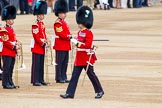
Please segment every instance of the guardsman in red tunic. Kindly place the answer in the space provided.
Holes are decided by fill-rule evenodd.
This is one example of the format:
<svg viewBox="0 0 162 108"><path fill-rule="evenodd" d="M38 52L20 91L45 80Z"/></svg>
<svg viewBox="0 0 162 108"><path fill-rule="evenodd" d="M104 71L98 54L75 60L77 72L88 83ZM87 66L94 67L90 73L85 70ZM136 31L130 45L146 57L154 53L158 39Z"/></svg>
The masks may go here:
<svg viewBox="0 0 162 108"><path fill-rule="evenodd" d="M2 74L3 70L2 72L2 67L1 58L2 60L1 55L3 46L2 37L1 37L3 33L2 26L2 24L0 24L0 80L2 80ZM0 10L1 12L1 7Z"/></svg>
<svg viewBox="0 0 162 108"><path fill-rule="evenodd" d="M45 52L45 48L48 47L47 43L46 39L47 40L45 29L45 26L43 22L44 16L47 12L47 3L44 1L39 1L37 2L36 3L36 4L34 8L34 15L38 16L37 17L37 19L36 24L32 25L32 32L33 38L31 42L32 59L32 65L31 72L32 70L31 78L31 82L33 85L34 86L39 86L44 85L44 86L48 84L44 81L44 60Z"/></svg>
<svg viewBox="0 0 162 108"><path fill-rule="evenodd" d="M16 35L13 28L12 27L13 23L14 25L14 20L16 17L16 8L13 6L8 6L4 8L3 7L2 14L2 21L5 21L6 22L6 26L2 29L1 36L1 38L3 43L2 54L1 52L3 63L3 70L2 85L4 89L11 89L15 88L15 86L12 79L13 70L15 62L15 58L17 53L17 49L20 49L21 46L18 46L17 43Z"/></svg>
<svg viewBox="0 0 162 108"><path fill-rule="evenodd" d="M55 8L54 11L56 16L58 17L54 24L54 31L56 36L55 41L55 43L53 49L55 49L56 57L56 73L55 77L56 83L68 83L69 81L67 79L67 71L69 56L69 52L71 48L70 41L71 36L69 28L65 20L66 16L66 14L68 11L68 6L66 1L64 0L57 0L55 4Z"/></svg>
<svg viewBox="0 0 162 108"><path fill-rule="evenodd" d="M73 72L72 76L67 89L66 94L62 95L59 95L63 98L74 98L75 93L78 81L80 75L82 70L88 68L87 73L88 76L94 88L95 92L98 94L94 97L97 99L102 98L102 97L104 94L104 92L100 83L97 76L95 75L94 70L93 64L95 63L96 57L94 53L91 53L94 55L92 55L88 52L91 52L92 48L93 34L90 30L93 24L93 14L91 9L87 6L83 6L79 8L76 15L76 20L78 25L80 29L80 30L78 33L77 39L72 38L71 41L76 45L77 49L76 55ZM88 64L89 62L89 66Z"/></svg>

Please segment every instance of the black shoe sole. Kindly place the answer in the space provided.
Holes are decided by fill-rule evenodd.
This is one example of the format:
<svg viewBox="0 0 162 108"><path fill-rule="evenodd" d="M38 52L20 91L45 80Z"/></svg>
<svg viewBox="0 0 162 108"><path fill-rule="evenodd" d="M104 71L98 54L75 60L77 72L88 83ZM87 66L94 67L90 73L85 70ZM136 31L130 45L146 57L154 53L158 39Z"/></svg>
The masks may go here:
<svg viewBox="0 0 162 108"><path fill-rule="evenodd" d="M3 89L15 89L12 87L3 87Z"/></svg>
<svg viewBox="0 0 162 108"><path fill-rule="evenodd" d="M95 99L101 99L103 96L99 97L95 97Z"/></svg>
<svg viewBox="0 0 162 108"><path fill-rule="evenodd" d="M61 98L66 99L73 99L75 97L71 96L65 97L61 95L60 96Z"/></svg>
<svg viewBox="0 0 162 108"><path fill-rule="evenodd" d="M99 99L103 97L104 93L103 91L102 94L99 96L95 96L95 99Z"/></svg>
<svg viewBox="0 0 162 108"><path fill-rule="evenodd" d="M33 84L33 86L42 86L41 82L40 84Z"/></svg>
<svg viewBox="0 0 162 108"><path fill-rule="evenodd" d="M40 85L32 85L35 86L42 86Z"/></svg>
<svg viewBox="0 0 162 108"><path fill-rule="evenodd" d="M56 83L65 83L65 81L56 81Z"/></svg>
<svg viewBox="0 0 162 108"><path fill-rule="evenodd" d="M49 83L44 82L40 84L43 86L47 86L51 84L48 82Z"/></svg>

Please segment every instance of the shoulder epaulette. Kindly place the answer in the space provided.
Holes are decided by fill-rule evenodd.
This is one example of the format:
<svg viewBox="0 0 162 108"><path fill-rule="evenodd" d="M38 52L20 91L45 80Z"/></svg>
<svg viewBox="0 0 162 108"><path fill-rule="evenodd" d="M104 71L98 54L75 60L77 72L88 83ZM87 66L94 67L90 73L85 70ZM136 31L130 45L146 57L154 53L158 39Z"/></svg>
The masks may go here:
<svg viewBox="0 0 162 108"><path fill-rule="evenodd" d="M37 26L39 25L35 22L32 26Z"/></svg>
<svg viewBox="0 0 162 108"><path fill-rule="evenodd" d="M4 28L2 28L1 27L0 32L6 32L8 31Z"/></svg>
<svg viewBox="0 0 162 108"><path fill-rule="evenodd" d="M60 19L58 19L54 22L57 23L62 24L60 21Z"/></svg>

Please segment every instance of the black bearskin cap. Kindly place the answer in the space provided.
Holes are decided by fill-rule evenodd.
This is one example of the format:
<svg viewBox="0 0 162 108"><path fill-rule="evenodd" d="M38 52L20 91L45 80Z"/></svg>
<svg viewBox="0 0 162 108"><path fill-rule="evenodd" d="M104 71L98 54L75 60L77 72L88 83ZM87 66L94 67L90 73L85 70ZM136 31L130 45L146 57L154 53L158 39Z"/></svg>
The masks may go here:
<svg viewBox="0 0 162 108"><path fill-rule="evenodd" d="M16 17L16 12L17 14L15 6L11 5L9 5L5 7L2 9L1 18L2 16L2 21L11 19L15 19Z"/></svg>
<svg viewBox="0 0 162 108"><path fill-rule="evenodd" d="M81 6L78 10L76 14L76 20L77 24L83 24L86 28L90 29L93 25L93 13L91 9L87 6Z"/></svg>
<svg viewBox="0 0 162 108"><path fill-rule="evenodd" d="M66 0L58 0L55 2L54 11L54 12L57 17L59 13L67 13L68 11L68 4L67 4Z"/></svg>
<svg viewBox="0 0 162 108"><path fill-rule="evenodd" d="M34 15L47 14L47 2L45 1L40 1L36 2L36 4L34 8L34 14L33 12Z"/></svg>

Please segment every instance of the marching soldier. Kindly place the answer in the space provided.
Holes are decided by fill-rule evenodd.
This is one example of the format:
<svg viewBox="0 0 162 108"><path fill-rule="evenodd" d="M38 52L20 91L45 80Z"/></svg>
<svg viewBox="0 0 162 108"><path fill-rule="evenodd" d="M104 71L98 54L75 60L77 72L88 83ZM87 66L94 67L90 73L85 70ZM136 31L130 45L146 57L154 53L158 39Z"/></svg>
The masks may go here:
<svg viewBox="0 0 162 108"><path fill-rule="evenodd" d="M36 2L36 4L34 8L34 13L32 14L36 15L37 19L36 23L33 25L32 26L32 31L33 39L31 43L32 59L32 65L31 72L32 70L31 78L31 82L33 85L34 86L42 86L40 85L46 86L47 84L44 80L44 60L45 52L45 48L48 47L47 39L45 30L45 26L43 21L45 13L46 15L47 13L47 3L44 1L40 1Z"/></svg>
<svg viewBox="0 0 162 108"><path fill-rule="evenodd" d="M15 62L15 58L17 53L17 50L20 49L21 46L18 46L17 43L16 35L13 28L12 27L13 23L14 25L14 20L16 17L16 8L13 6L8 6L4 8L3 7L2 14L2 21L5 21L6 23L6 25L3 29L2 27L1 33L3 45L2 54L1 52L3 63L3 72L2 85L4 89L11 89L16 88L13 82L12 78L13 70Z"/></svg>
<svg viewBox="0 0 162 108"><path fill-rule="evenodd" d="M67 74L66 76L67 71L69 56L69 52L71 48L70 43L71 34L70 36L70 30L65 20L66 16L66 14L68 11L68 6L66 0L57 0L55 4L54 11L56 16L58 17L54 24L54 31L56 35L55 42L53 49L55 49L56 55L56 73L55 77L56 83L68 83L69 81L67 79Z"/></svg>
<svg viewBox="0 0 162 108"><path fill-rule="evenodd" d="M89 54L90 51L91 53L92 48L93 34L90 30L93 24L93 14L91 9L87 6L83 6L79 8L76 15L76 19L78 26L80 30L78 33L77 39L72 38L71 41L72 42L76 45L77 49L74 68L73 71L72 76L65 94L62 94L59 96L65 99L68 98L74 98L75 93L79 77L81 73L82 69L83 69L87 70L87 74L90 80L91 81L95 91L96 94L97 92L97 96L94 97L97 99L102 98L102 97L104 94L104 92L100 83L97 77L94 72L94 68L93 65L95 62L96 58L95 54ZM89 62L89 66L88 64Z"/></svg>

